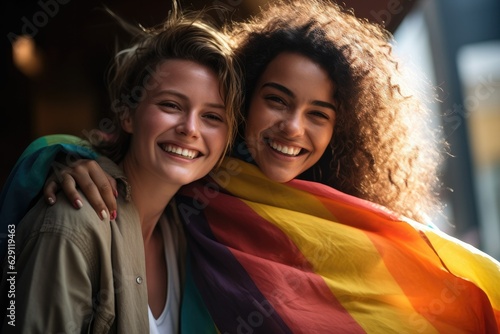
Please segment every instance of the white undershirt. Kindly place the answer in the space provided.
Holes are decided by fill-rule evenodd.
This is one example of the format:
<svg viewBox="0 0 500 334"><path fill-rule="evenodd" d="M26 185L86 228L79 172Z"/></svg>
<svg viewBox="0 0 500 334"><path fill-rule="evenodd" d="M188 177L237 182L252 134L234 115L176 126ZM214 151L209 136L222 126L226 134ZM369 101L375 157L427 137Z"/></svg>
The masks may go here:
<svg viewBox="0 0 500 334"><path fill-rule="evenodd" d="M158 319L155 319L148 305L149 324L150 328L150 334L173 334L178 333L179 325L180 299L180 283L177 259L176 255L178 251L177 246L177 241L173 239L170 226L166 218L162 216L159 222L163 237L168 279L167 294L167 298L164 309Z"/></svg>

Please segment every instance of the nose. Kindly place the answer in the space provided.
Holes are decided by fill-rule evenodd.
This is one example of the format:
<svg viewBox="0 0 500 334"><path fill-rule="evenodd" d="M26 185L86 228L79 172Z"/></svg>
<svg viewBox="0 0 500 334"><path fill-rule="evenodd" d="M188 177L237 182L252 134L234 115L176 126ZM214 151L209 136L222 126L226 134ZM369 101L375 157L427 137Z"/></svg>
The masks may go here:
<svg viewBox="0 0 500 334"><path fill-rule="evenodd" d="M187 137L193 137L195 138L199 136L199 126L197 114L196 112L188 112L179 121L179 123L176 128L176 132Z"/></svg>
<svg viewBox="0 0 500 334"><path fill-rule="evenodd" d="M304 125L304 121L301 113L297 111L292 113L287 114L285 118L280 122L279 127L280 131L287 135L289 137L297 137L303 135L305 130Z"/></svg>

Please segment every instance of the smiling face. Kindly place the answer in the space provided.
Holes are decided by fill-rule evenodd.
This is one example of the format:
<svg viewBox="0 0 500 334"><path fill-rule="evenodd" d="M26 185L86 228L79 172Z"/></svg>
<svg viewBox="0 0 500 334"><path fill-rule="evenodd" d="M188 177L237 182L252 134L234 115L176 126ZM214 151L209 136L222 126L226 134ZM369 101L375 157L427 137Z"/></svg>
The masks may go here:
<svg viewBox="0 0 500 334"><path fill-rule="evenodd" d="M122 121L123 130L132 134L131 144L124 161L135 174L162 182L181 186L205 176L214 166L223 153L228 137L228 128L224 103L219 92L219 83L215 73L208 68L195 62L183 60L167 60L157 67L157 71L148 84L146 94L136 110Z"/></svg>
<svg viewBox="0 0 500 334"><path fill-rule="evenodd" d="M325 71L321 67L305 56L295 53L284 52L280 54L270 62L260 78L254 91L249 108L245 133L245 141L255 162L267 177L278 182L287 182L294 178L314 165L321 157L328 146L332 137L335 120L335 103L333 96L335 87Z"/></svg>

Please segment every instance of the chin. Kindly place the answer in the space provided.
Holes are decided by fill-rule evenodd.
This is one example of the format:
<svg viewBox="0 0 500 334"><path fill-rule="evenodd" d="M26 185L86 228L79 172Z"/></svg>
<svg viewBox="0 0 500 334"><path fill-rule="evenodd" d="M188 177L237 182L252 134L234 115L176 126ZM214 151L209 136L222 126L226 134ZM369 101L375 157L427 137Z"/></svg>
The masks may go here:
<svg viewBox="0 0 500 334"><path fill-rule="evenodd" d="M266 177L275 182L281 183L285 183L290 181L294 178L288 175L284 175L283 173L277 172L267 173L269 172L265 172L263 173L267 176Z"/></svg>

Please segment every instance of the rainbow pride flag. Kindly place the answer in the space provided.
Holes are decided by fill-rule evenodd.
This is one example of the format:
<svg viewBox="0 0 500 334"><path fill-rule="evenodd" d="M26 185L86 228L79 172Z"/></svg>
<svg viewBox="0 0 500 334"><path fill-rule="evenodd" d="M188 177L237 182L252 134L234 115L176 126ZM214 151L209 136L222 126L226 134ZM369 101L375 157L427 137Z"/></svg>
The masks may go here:
<svg viewBox="0 0 500 334"><path fill-rule="evenodd" d="M49 135L37 139L28 146L16 163L5 183L0 194L0 260L5 256L7 248L7 227L12 224L16 226L38 198L42 189L46 179L51 171L57 171L75 161L82 158L93 159L97 159L97 154L90 149L88 143L78 137L69 135ZM58 157L64 160L60 162L56 161Z"/></svg>
<svg viewBox="0 0 500 334"><path fill-rule="evenodd" d="M500 333L500 263L478 250L433 228L400 217L380 206L342 193L320 184L296 180L283 185L267 180L255 166L236 159L226 159L221 168L205 179L182 189L175 199L185 227L188 249L181 315L181 332L193 334L210 333L265 333ZM38 139L27 149L14 168L0 196L0 227L2 231L10 224L16 224L37 197L57 156L96 158L96 154L85 147L77 137L49 136ZM0 249L5 250L5 232L0 234Z"/></svg>
<svg viewBox="0 0 500 334"><path fill-rule="evenodd" d="M211 178L184 188L177 197L178 208L185 225L188 247L187 283L183 301L182 331L189 333L439 333L500 333L500 263L473 247L430 227L397 216L383 207L339 192L321 184L297 180L284 184L271 182L254 166L236 159L226 159L222 167L211 174Z"/></svg>

